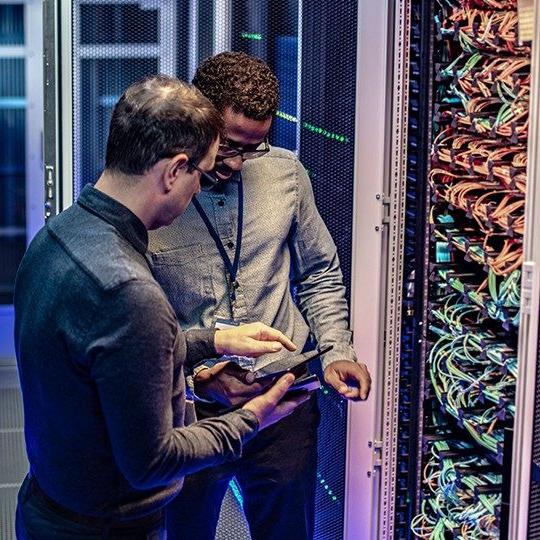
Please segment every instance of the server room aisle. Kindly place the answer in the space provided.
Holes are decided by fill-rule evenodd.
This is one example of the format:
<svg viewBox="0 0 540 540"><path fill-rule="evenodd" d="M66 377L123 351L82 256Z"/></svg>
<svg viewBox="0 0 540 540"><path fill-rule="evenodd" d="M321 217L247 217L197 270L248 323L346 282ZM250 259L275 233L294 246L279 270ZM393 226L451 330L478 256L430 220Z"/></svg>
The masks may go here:
<svg viewBox="0 0 540 540"><path fill-rule="evenodd" d="M0 540L15 540L15 517L16 499L19 486L26 473L28 466L25 449L23 427L23 409L16 368L13 364L0 366L0 503Z"/></svg>

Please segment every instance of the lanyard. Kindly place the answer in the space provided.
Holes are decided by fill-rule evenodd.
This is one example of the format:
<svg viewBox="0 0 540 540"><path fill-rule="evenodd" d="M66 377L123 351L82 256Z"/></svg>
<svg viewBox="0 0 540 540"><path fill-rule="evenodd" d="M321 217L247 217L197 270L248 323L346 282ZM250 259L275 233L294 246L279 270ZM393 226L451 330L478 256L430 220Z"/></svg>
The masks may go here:
<svg viewBox="0 0 540 540"><path fill-rule="evenodd" d="M242 179L238 183L238 210L237 235L234 259L232 262L216 230L210 221L207 215L204 211L199 201L194 197L192 201L196 209L206 226L209 233L213 239L225 265L227 271L230 277L231 285L230 295L233 302L235 301L235 291L238 287L238 283L236 279L239 267L243 224L243 188Z"/></svg>

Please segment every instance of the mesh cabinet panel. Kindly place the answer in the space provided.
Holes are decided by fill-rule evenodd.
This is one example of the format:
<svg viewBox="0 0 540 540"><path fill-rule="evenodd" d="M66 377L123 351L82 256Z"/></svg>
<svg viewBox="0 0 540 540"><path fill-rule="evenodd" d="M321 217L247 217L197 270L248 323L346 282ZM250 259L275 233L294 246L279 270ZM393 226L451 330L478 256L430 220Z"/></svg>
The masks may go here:
<svg viewBox="0 0 540 540"><path fill-rule="evenodd" d="M164 73L185 78L186 72L185 52L188 36L187 1L165 0L160 2L98 1L78 0L72 3L73 32L72 36L73 58L73 151L74 173L74 200L86 183L95 183L103 167L107 132L113 105L126 87L142 77L157 73Z"/></svg>
<svg viewBox="0 0 540 540"><path fill-rule="evenodd" d="M350 292L352 240L354 143L356 64L356 36L357 2L353 0L342 0L337 11L331 3L315 0L303 1L302 30L302 75L300 128L300 158L310 174L319 210L337 246L346 287ZM319 432L319 488L317 494L316 537L327 540L342 539L345 488L346 404L332 392L323 391L320 395L321 425Z"/></svg>
<svg viewBox="0 0 540 540"><path fill-rule="evenodd" d="M531 540L536 540L540 538L540 485L533 481L532 480L531 485L529 507L529 523L528 538Z"/></svg>
<svg viewBox="0 0 540 540"><path fill-rule="evenodd" d="M0 267L0 304L11 305L16 271L26 247L26 156L26 109L27 105L25 85L26 58L11 58L4 53L3 45L24 45L19 39L22 26L22 9L14 9L18 6L0 6L0 25L2 29L0 41L0 146L3 150L0 154L0 249L3 255L3 263Z"/></svg>
<svg viewBox="0 0 540 540"><path fill-rule="evenodd" d="M337 245L345 281L348 291L350 286L353 197L354 131L356 59L356 30L357 2L348 0L340 3L340 10L331 9L327 2L312 0L302 2L301 20L297 2L286 1L270 2L244 0L233 3L232 47L261 57L271 65L280 80L280 107L272 128L271 139L272 144L297 151L311 178L318 207ZM342 538L345 482L346 404L325 388L319 395L319 404L321 411L321 426L319 430L315 538L329 540ZM297 62L300 50L300 68Z"/></svg>

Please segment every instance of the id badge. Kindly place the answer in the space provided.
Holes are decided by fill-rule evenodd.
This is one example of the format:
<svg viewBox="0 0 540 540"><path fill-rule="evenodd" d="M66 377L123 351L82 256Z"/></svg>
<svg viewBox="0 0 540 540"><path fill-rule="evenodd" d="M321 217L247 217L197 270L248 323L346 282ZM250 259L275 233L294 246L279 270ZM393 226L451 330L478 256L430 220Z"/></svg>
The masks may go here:
<svg viewBox="0 0 540 540"><path fill-rule="evenodd" d="M239 356L233 355L228 356L224 356L221 360L229 360L234 362L244 369L252 371L254 366L255 359L251 357ZM233 328L239 326L239 323L233 320L223 319L219 318L216 319L215 328L219 330L223 330Z"/></svg>

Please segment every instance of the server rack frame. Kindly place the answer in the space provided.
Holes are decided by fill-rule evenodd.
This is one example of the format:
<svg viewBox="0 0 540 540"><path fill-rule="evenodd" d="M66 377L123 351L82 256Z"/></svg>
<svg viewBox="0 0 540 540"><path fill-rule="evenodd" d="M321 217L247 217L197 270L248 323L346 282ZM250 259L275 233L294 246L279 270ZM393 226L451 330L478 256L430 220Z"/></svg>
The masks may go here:
<svg viewBox="0 0 540 540"><path fill-rule="evenodd" d="M388 192L388 212L387 221L388 245L386 253L387 262L385 302L384 343L384 377L385 391L383 397L383 406L385 413L382 425L382 461L385 466L381 468L381 496L379 512L379 539L394 539L397 456L397 443L399 416L399 399L401 351L401 333L404 253L403 249L405 222L408 126L411 8L410 2L396 2L391 19L394 28L393 39L393 63L392 118L390 129L390 168Z"/></svg>
<svg viewBox="0 0 540 540"><path fill-rule="evenodd" d="M362 410L353 406L349 412L348 460L349 464L346 539L359 538L353 535L362 529L362 538L392 538L394 514L392 476L396 460L395 450L400 328L396 324L400 317L393 306L402 299L393 285L394 280L401 281L401 262L388 234L388 226L399 235L402 225L404 178L399 172L403 164L400 153L400 137L406 136L406 127L400 125L400 100L407 100L402 94L406 90L408 61L406 36L409 29L406 0L382 4L377 15L370 12L370 6L365 5L360 9L359 26L357 137L357 182L362 182L362 189L356 189L355 209L353 274L356 278L356 287L353 282L352 311L355 342L367 355L381 360L383 365L369 365L376 382L372 392L371 405ZM528 145L528 176L526 220L519 343L519 370L516 400L516 418L511 483L509 539L516 540L527 537L531 467L532 437L538 347L540 296L540 235L536 231L540 230L540 189L534 180L540 176L539 135L536 119L540 117L538 98L540 71L540 46L533 48L530 126ZM371 460L372 467L364 478L357 477L365 472L351 463L360 450L365 464ZM534 44L540 43L540 6L535 2ZM378 273L381 287L374 291L360 285ZM380 133L381 119L388 115L389 107L393 107L393 124L384 124L386 133ZM361 433L367 431L373 434L368 441L369 452L362 448ZM377 312L368 320L362 315L365 304ZM369 89L360 75L368 70L371 76ZM370 38L364 37L362 31L368 24L372 30ZM384 67L382 50L392 51ZM367 169L360 170L368 155L371 162ZM390 163L381 154L381 149L388 149ZM368 40L370 48L369 59L363 55ZM381 205L373 205L369 199L374 196ZM385 17L388 24L386 34L383 29ZM391 179L391 185L383 181L385 177ZM361 509L358 504L359 497L363 498ZM418 454L420 461L421 445L419 441ZM379 237L374 231L387 233ZM420 373L421 385L425 374ZM379 404L380 411L372 410Z"/></svg>
<svg viewBox="0 0 540 540"><path fill-rule="evenodd" d="M361 539L369 540L392 539L394 534L395 479L399 375L401 310L403 258L401 247L403 236L405 212L406 150L408 95L410 4L405 0L361 3L359 7L358 31L355 184L351 317L356 347L360 354L360 359L368 364L374 383L369 401L361 405L349 405L345 540ZM364 313L368 305L369 317Z"/></svg>
<svg viewBox="0 0 540 540"><path fill-rule="evenodd" d="M540 134L539 130L540 110L539 92L540 88L540 5L535 1L534 6L532 54L531 63L530 121L528 141L528 156L526 198L523 272L521 285L520 328L518 344L518 373L516 391L516 414L515 419L509 521L509 539L516 540L528 537L529 513L529 503L533 441L535 399L539 383L536 379L536 372L538 357L538 338L540 299L540 211L540 186L537 182L540 178Z"/></svg>
<svg viewBox="0 0 540 540"><path fill-rule="evenodd" d="M379 360L382 356L382 345L380 337L383 314L382 276L386 235L381 233L384 211L380 196L385 190L384 179L388 170L387 157L387 136L389 88L390 83L388 43L390 27L388 22L391 0L383 0L379 2L363 2L359 3L356 77L357 81L355 144L355 178L353 230L353 252L351 275L351 323L355 345L360 354L360 359L367 364L374 381L369 400L360 406L349 404L346 459L347 465L344 540L354 540L360 537L376 540L378 532L377 510L381 484L379 474L381 437L377 419L380 410L377 406L382 389L380 385L382 369ZM365 317L361 306L370 306L370 317ZM369 80L361 75L367 72L371 74Z"/></svg>
<svg viewBox="0 0 540 540"><path fill-rule="evenodd" d="M518 354L518 374L516 390L516 409L511 478L509 540L520 540L528 537L529 515L529 496L531 474L533 425L535 406L535 392L538 393L539 382L536 378L539 349L540 273L540 236L537 231L540 230L540 189L536 181L540 173L540 140L537 120L540 116L540 106L538 98L540 82L540 5L535 1L534 18L534 33L531 71L532 79L531 91L530 124L528 140L528 154L526 208L526 225L524 237L524 262L522 267L521 296L521 309ZM424 373L421 371L419 384L423 386ZM428 249L429 235L426 235L426 250ZM421 454L421 441L419 441L419 461ZM422 429L420 412L419 434ZM424 316L424 327L427 320Z"/></svg>

